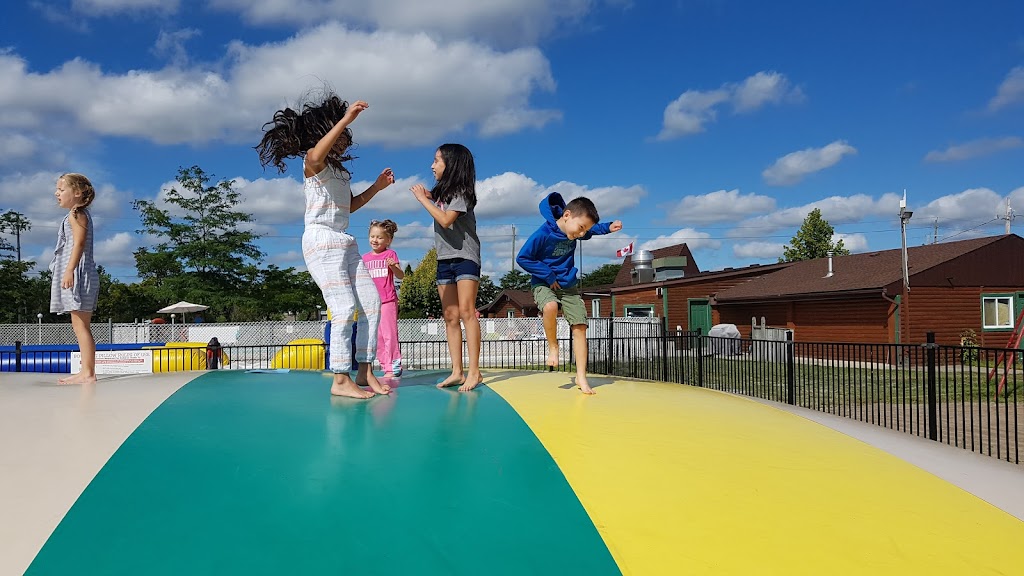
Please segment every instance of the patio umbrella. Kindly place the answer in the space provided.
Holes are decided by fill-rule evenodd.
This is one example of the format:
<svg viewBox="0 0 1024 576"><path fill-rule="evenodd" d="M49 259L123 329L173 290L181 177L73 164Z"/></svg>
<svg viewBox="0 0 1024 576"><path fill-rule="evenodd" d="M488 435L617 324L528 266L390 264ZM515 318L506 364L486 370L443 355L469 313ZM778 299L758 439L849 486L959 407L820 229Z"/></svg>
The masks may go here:
<svg viewBox="0 0 1024 576"><path fill-rule="evenodd" d="M204 305L190 303L186 301L181 301L177 303L163 308L157 311L157 313L172 314L182 314L182 322L185 322L185 313L202 311L208 309L208 306ZM172 317L172 324L173 322L173 315Z"/></svg>
<svg viewBox="0 0 1024 576"><path fill-rule="evenodd" d="M163 313L167 314L176 313L182 313L202 311L208 309L208 306L204 305L190 303L186 301L181 301L177 303L163 308L157 311L157 313Z"/></svg>

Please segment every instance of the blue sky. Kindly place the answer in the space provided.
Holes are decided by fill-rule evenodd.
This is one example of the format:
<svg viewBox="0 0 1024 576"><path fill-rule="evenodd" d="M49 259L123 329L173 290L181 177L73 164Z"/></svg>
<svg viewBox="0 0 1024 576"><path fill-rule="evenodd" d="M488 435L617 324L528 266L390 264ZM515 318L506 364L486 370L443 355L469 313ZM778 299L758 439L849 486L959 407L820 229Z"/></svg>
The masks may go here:
<svg viewBox="0 0 1024 576"><path fill-rule="evenodd" d="M615 250L634 241L639 249L687 242L702 270L776 261L810 209L818 207L854 252L899 247L898 201L905 188L912 218L907 243L939 241L1003 233L1005 202L1024 214L1024 3L1010 0L971 3L946 1L862 2L691 0L648 2L621 0L447 0L441 3L418 0L74 0L7 3L0 39L0 209L25 212L35 226L23 239L23 255L46 267L62 214L51 193L61 171L83 172L96 184L97 261L123 282L136 282L132 251L146 243L132 199L159 199L180 166L197 165L216 177L234 179L270 264L301 268L302 194L298 161L283 175L261 169L254 147L273 112L327 82L346 100L368 100L371 108L353 124L357 160L350 165L359 191L390 165L399 180L353 217L350 232L363 239L370 219L390 216L401 226L394 247L404 262L416 263L433 243L429 218L408 190L416 182L432 185L429 167L437 144L464 142L476 155L483 270L496 280L511 268L513 253L540 222L536 203L550 191L592 197L605 220L622 219L624 231L585 243L584 269L615 261ZM1020 232L1024 219L1014 219L1010 230Z"/></svg>

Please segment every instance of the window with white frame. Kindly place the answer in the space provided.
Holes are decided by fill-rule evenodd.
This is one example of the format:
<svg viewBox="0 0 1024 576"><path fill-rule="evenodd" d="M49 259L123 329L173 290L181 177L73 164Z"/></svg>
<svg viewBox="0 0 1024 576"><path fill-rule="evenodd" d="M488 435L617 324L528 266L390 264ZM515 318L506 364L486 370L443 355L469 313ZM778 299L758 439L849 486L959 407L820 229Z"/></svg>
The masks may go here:
<svg viewBox="0 0 1024 576"><path fill-rule="evenodd" d="M598 318L600 317L600 299L594 298L591 302L591 317Z"/></svg>
<svg viewBox="0 0 1024 576"><path fill-rule="evenodd" d="M654 306L625 306L624 311L626 317L647 317L649 318L654 317Z"/></svg>
<svg viewBox="0 0 1024 576"><path fill-rule="evenodd" d="M1014 320L1012 312L1013 310L1013 297L1009 295L999 295L997 296L983 296L982 301L982 324L984 329L1012 329Z"/></svg>
<svg viewBox="0 0 1024 576"><path fill-rule="evenodd" d="M514 318L515 316L515 311L512 309L508 309L507 312L507 318Z"/></svg>

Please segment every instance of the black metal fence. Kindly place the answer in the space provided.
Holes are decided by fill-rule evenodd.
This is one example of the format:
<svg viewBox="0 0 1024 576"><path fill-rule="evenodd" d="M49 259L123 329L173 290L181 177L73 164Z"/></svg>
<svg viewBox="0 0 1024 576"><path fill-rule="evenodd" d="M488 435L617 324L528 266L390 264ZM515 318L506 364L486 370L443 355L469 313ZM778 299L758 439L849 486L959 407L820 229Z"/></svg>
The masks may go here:
<svg viewBox="0 0 1024 576"><path fill-rule="evenodd" d="M668 332L656 323L652 328L617 335L612 329L597 337L588 338L588 372L693 385L790 404L890 428L1019 464L1024 437L1024 353L1000 349L936 345L931 334L924 344L875 344L774 341L708 337L696 332ZM263 346L185 347L153 350L153 371L228 369L325 369L325 348L323 343ZM534 340L483 340L481 350L481 368L546 370L547 342ZM67 372L67 352L25 351L18 342L14 351L0 351L0 371ZM444 370L451 367L448 345L443 341L402 341L405 369ZM575 371L572 337L560 340L559 371Z"/></svg>
<svg viewBox="0 0 1024 576"><path fill-rule="evenodd" d="M933 333L924 344L875 344L774 341L707 337L693 331L660 336L613 338L602 347L590 346L589 370L608 374L688 384L790 404L886 427L1019 464L1024 443L1024 352L995 348L964 347L935 344Z"/></svg>

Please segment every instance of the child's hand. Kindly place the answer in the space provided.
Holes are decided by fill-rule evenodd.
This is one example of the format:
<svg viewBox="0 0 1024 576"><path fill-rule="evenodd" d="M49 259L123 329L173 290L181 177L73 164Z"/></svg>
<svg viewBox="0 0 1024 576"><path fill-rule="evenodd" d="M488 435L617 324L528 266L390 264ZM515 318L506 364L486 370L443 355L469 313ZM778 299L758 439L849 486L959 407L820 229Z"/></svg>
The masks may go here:
<svg viewBox="0 0 1024 576"><path fill-rule="evenodd" d="M347 121L346 124L349 124L357 118L360 113L368 108L368 103L360 100L349 105L343 119Z"/></svg>
<svg viewBox="0 0 1024 576"><path fill-rule="evenodd" d="M432 201L432 197L430 191L425 188L422 184L416 184L410 188L410 189L417 200L421 201L425 200Z"/></svg>
<svg viewBox="0 0 1024 576"><path fill-rule="evenodd" d="M623 227L621 221L617 220L613 222L612 222L609 228L611 233L612 232L616 232L620 231Z"/></svg>
<svg viewBox="0 0 1024 576"><path fill-rule="evenodd" d="M74 280L74 275L73 271L66 271L63 276L61 285L63 289L68 289L72 288Z"/></svg>
<svg viewBox="0 0 1024 576"><path fill-rule="evenodd" d="M561 288L558 282L556 280L553 284L552 282L551 289L553 290L557 290L561 289Z"/></svg>
<svg viewBox="0 0 1024 576"><path fill-rule="evenodd" d="M389 186L395 182L395 178L393 172L391 168L385 168L377 178L375 184L378 191L383 189Z"/></svg>
<svg viewBox="0 0 1024 576"><path fill-rule="evenodd" d="M397 261L394 258L390 257L385 257L385 262L388 267L393 267L397 265Z"/></svg>

